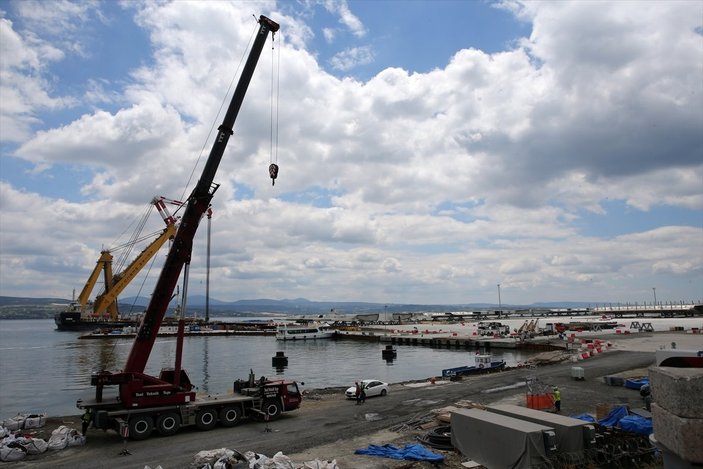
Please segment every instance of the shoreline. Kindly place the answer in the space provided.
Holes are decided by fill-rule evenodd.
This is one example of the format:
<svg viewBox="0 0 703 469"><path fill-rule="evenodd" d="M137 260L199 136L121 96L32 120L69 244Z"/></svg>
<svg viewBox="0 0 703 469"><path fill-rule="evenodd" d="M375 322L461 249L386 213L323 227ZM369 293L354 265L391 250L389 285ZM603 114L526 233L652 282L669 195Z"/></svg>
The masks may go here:
<svg viewBox="0 0 703 469"><path fill-rule="evenodd" d="M483 405L511 403L525 406L525 379L535 375L547 384L559 386L562 391L562 410L565 415L594 414L604 403L643 407L639 393L621 386L608 386L601 377L608 376L636 377L645 374L654 361L654 352L676 341L678 349L696 348L703 349L703 336L690 334L665 332L613 337L612 350L577 363L586 370L586 381L574 381L570 375L571 361L567 359L549 366L538 366L534 369L516 368L503 372L480 375L456 382L442 381L432 384L426 379L393 383L387 396L370 399L360 408L343 395L344 387L330 387L307 390L301 408L270 423L272 433L267 433L262 422L247 422L232 428L216 428L208 432L185 429L170 437L153 436L147 440L127 442L131 456L118 456L123 443L116 433L89 429L87 445L30 457L12 467L70 467L74 468L117 467L189 467L197 451L223 447L245 451L250 450L271 457L279 451L297 462L313 460L336 460L339 468L406 468L409 461L399 461L353 454L355 450L371 444L392 444L399 446L415 441L426 431L418 428L412 423L425 418L434 418L451 407L467 401ZM80 415L49 417L43 429L48 434L59 424L80 430ZM443 467L460 469L463 458L454 451L441 453L447 458ZM412 467L419 469L432 468L430 464L418 463Z"/></svg>
<svg viewBox="0 0 703 469"><path fill-rule="evenodd" d="M683 350L703 350L703 334L694 334L678 331L680 332L648 332L624 335L610 334L598 334L598 338L612 343L611 351L646 352L655 352L659 350L671 349L672 342L676 344L676 349ZM578 354L569 350L537 353L532 359L537 367L543 367L555 364L573 361L574 356ZM333 386L329 387L307 389L303 391L303 400L315 400L320 396L339 394L343 395L348 386ZM431 376L426 378L400 381L387 384L394 387L429 384ZM60 421L80 418L80 413L57 416L47 415L47 421L52 420ZM500 373L505 373L520 370L520 367L508 367ZM444 380L439 376L433 376L440 385ZM603 352L607 356L608 352Z"/></svg>

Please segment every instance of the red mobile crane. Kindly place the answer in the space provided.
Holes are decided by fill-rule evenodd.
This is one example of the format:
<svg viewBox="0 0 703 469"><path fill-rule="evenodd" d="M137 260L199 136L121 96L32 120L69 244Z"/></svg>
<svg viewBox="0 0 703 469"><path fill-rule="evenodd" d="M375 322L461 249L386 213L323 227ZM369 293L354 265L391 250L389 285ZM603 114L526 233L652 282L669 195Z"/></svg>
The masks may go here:
<svg viewBox="0 0 703 469"><path fill-rule="evenodd" d="M225 426L235 425L243 416L277 417L281 412L299 408L301 395L295 381L255 379L252 372L248 382L235 382L235 394L198 399L186 372L181 367L183 336L183 321L179 321L179 330L174 367L162 369L159 377L150 376L144 372L161 324L181 273L187 279L193 240L200 221L209 208L211 199L218 187L213 181L250 81L269 32L273 35L279 28L278 24L263 15L258 19L259 29L238 83L200 178L189 198L150 302L145 312L123 370L119 372L100 371L92 375L90 384L96 386L95 399L77 401L77 407L86 411L85 420L89 420L94 428L114 429L134 439L144 439L150 436L154 428L163 435L172 435L182 426L195 425L202 430L209 430L219 422ZM118 396L104 397L103 391L105 386L119 386Z"/></svg>

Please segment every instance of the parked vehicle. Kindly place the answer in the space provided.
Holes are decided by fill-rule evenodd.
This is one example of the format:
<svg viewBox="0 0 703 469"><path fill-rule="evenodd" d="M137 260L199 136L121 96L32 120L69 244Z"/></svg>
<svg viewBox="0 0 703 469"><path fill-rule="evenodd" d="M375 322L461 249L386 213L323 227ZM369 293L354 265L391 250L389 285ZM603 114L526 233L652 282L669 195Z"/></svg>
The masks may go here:
<svg viewBox="0 0 703 469"><path fill-rule="evenodd" d="M476 354L474 359L475 363L474 365L455 367L453 368L443 369L441 373L443 378L452 378L458 376L464 376L476 374L481 374L490 372L503 370L507 363L503 360L493 360L491 354Z"/></svg>
<svg viewBox="0 0 703 469"><path fill-rule="evenodd" d="M381 396L386 396L389 390L389 384L378 380L363 380L359 382L366 394L366 397ZM356 399L356 386L352 386L346 390L345 394L347 398L352 399Z"/></svg>

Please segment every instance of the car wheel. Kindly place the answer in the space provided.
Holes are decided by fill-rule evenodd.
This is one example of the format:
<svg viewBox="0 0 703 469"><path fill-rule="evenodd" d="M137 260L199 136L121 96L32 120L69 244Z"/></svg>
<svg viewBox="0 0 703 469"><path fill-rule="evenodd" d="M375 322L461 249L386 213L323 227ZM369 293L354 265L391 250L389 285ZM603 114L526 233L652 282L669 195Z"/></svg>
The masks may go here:
<svg viewBox="0 0 703 469"><path fill-rule="evenodd" d="M148 438L151 434L153 430L154 426L152 417L145 415L139 415L134 417L129 420L129 435L131 439L136 440L143 440Z"/></svg>
<svg viewBox="0 0 703 469"><path fill-rule="evenodd" d="M381 396L385 396L387 395L387 391L386 389L382 389L380 394Z"/></svg>
<svg viewBox="0 0 703 469"><path fill-rule="evenodd" d="M157 430L160 434L164 436L168 436L172 435L176 433L180 427L181 420L179 415L175 412L168 412L162 414L157 418L156 425Z"/></svg>
<svg viewBox="0 0 703 469"><path fill-rule="evenodd" d="M216 412L212 409L201 409L196 415L196 424L197 428L204 431L209 430L216 426L217 422L217 417Z"/></svg>

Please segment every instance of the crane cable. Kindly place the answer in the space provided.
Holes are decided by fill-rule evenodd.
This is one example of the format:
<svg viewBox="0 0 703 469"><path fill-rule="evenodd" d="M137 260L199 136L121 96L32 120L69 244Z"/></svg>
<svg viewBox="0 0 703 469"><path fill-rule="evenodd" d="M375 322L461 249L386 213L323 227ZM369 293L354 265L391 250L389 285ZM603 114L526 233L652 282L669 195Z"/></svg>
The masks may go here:
<svg viewBox="0 0 703 469"><path fill-rule="evenodd" d="M234 73L230 82L226 93L222 100L216 116L212 123L211 127L199 153L198 157L193 167L190 175L179 200L187 201L190 197L186 200L185 196L187 189L194 177L196 169L203 156L207 144L211 137L216 126L225 104L229 102L228 97L237 77L239 76L239 72L250 48L251 48L258 26L255 26L253 29L246 47L243 51L238 65ZM187 204L185 203L176 209L174 215L180 210L185 208Z"/></svg>
<svg viewBox="0 0 703 469"><path fill-rule="evenodd" d="M279 107L280 85L280 47L277 49L278 63L276 67L274 63L274 59L276 55L275 51L275 32L272 33L271 74L270 119L270 155L269 174L272 181L272 185L275 185L275 181L278 175L278 147L279 125ZM275 126L274 123L274 107L275 109ZM276 89L274 94L274 80ZM275 139L275 148L274 145L274 137Z"/></svg>

